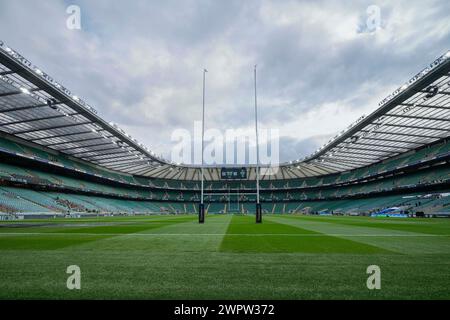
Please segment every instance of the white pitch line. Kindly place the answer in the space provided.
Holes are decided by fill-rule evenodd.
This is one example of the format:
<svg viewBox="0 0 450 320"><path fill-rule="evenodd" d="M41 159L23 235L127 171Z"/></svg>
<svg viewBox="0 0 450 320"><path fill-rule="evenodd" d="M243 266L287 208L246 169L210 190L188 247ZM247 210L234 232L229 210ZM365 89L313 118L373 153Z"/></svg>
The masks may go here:
<svg viewBox="0 0 450 320"><path fill-rule="evenodd" d="M337 237L450 237L450 235L419 234L412 234L414 235L406 234L337 234L274 234L266 233L262 234L244 233L235 234L221 233L50 233L52 232L44 233L39 233L35 232L31 233L24 233L2 232L0 236L5 235L67 235L90 236L145 236L214 236L280 236L303 237L322 237L326 236Z"/></svg>

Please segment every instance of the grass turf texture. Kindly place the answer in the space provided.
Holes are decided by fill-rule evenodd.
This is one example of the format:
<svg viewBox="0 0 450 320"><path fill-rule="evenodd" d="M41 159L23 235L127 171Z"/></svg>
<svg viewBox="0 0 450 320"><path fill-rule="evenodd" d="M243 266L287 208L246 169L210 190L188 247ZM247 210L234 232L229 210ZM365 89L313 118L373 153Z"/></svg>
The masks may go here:
<svg viewBox="0 0 450 320"><path fill-rule="evenodd" d="M357 217L330 217L265 215L263 224L254 224L254 216L220 215L208 216L204 225L198 225L196 216L155 216L41 220L0 223L0 299L102 299L106 298L161 299L450 299L450 219L389 219ZM368 290L366 286L366 267L373 264L381 267L382 290ZM66 267L73 264L81 267L81 290L67 290L66 285Z"/></svg>

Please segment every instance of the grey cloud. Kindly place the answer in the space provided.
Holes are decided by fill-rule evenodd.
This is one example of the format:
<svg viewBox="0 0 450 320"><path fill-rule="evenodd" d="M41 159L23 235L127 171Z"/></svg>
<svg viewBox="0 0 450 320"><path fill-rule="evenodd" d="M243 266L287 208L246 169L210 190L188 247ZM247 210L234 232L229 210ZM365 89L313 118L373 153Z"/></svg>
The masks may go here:
<svg viewBox="0 0 450 320"><path fill-rule="evenodd" d="M204 66L209 69L207 80L207 126L220 129L249 127L253 125L253 64L258 63L258 86L261 126L286 129L312 111L330 103L337 103L358 118L363 110L373 110L378 102L393 89L449 48L450 30L447 14L450 10L449 1L370 1L338 3L334 1L305 2L301 1L163 1L75 1L82 9L82 31L69 31L65 27L67 1L27 1L3 0L0 4L0 38L5 41L98 109L100 115L127 128L133 136L159 153L170 154L170 134L176 128L192 129L194 120L201 120L201 73ZM306 137L300 129L297 138L283 138L280 144L282 162L308 155L322 143L320 122L316 133ZM381 7L382 29L369 35L364 28L367 6L374 3ZM335 123L335 132L345 128L349 123Z"/></svg>
<svg viewBox="0 0 450 320"><path fill-rule="evenodd" d="M280 149L280 159L284 159L284 161L291 160L295 160L299 158L298 154L308 155L313 153L317 148L317 146L330 138L330 136L319 135L305 139L297 139L290 137L280 137L280 146L285 146Z"/></svg>

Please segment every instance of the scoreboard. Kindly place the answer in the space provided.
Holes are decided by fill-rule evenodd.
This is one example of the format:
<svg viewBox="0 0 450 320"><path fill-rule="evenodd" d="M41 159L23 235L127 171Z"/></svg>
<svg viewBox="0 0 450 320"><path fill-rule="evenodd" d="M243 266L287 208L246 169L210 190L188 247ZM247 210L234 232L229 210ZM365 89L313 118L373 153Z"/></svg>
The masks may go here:
<svg viewBox="0 0 450 320"><path fill-rule="evenodd" d="M224 180L242 180L247 179L247 172L246 168L242 167L243 168L221 168L221 179Z"/></svg>

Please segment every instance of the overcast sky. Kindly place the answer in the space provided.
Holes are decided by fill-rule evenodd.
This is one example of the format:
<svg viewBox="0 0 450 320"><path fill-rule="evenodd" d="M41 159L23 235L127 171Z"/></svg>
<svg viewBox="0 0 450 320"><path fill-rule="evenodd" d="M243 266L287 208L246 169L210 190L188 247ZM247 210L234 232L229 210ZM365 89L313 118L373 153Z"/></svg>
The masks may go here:
<svg viewBox="0 0 450 320"><path fill-rule="evenodd" d="M304 157L361 116L376 110L378 102L425 66L450 48L450 1L338 1L217 1L88 0L84 1L42 0L0 0L0 38L98 110L100 116L117 124L157 153L169 159L173 143L170 138L173 131L180 128L193 131L194 121L201 120L202 86L202 69L207 67L206 128L253 130L253 66L258 63L258 90L260 127L280 130L280 161L287 161ZM81 30L71 30L66 27L67 7L74 4L81 8ZM367 8L375 4L380 11L379 27L373 30L374 14Z"/></svg>

